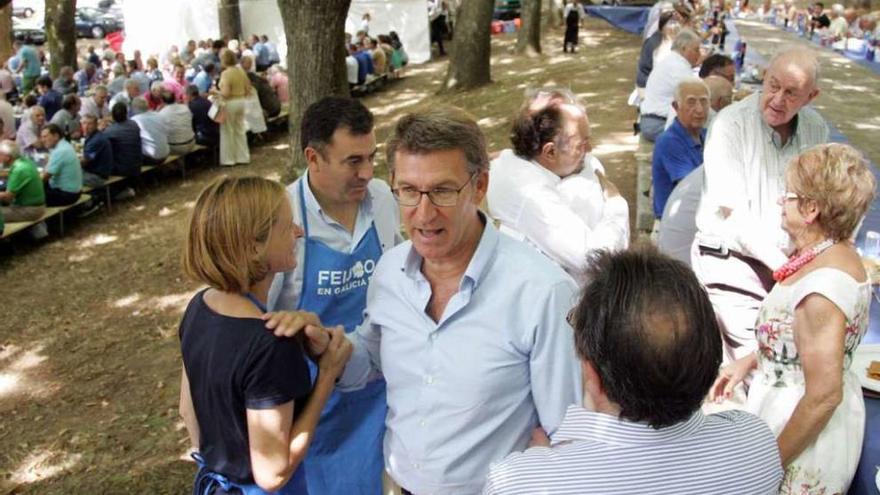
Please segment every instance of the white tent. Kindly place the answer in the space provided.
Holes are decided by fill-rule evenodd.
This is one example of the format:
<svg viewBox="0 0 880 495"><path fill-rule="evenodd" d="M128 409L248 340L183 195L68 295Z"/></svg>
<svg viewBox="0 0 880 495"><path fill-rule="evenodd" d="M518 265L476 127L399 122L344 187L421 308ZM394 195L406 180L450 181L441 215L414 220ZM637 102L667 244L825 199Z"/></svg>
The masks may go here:
<svg viewBox="0 0 880 495"><path fill-rule="evenodd" d="M123 49L129 57L138 48L144 55L165 53L171 45L183 46L189 38L195 40L219 37L219 23L217 13L217 0L142 0L125 2L123 8L126 30L126 37ZM425 0L352 0L346 23L346 31L354 34L359 28L363 13L371 13L370 31L373 36L395 30L400 37L411 63L423 63L430 59L429 25ZM286 40L280 13L276 0L240 0L240 9L243 32L245 36L252 34L265 34L277 44L282 60L286 60Z"/></svg>

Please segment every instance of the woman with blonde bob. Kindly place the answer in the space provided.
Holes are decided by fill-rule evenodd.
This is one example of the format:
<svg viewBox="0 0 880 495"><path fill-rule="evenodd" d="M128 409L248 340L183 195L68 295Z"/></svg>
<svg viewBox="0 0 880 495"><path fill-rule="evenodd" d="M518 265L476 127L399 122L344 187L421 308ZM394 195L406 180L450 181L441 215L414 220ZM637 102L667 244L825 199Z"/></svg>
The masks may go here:
<svg viewBox="0 0 880 495"><path fill-rule="evenodd" d="M183 362L180 408L200 466L193 488L193 494L262 493L307 494L302 465L321 412L352 350L341 328L325 330L314 315L307 313L266 314L265 304L273 274L293 269L296 264L295 245L303 230L293 223L292 210L282 185L259 177L220 177L198 196L191 219L183 259L184 272L191 278L209 286L192 297L179 328ZM307 351L322 353L318 359L319 374L312 385L307 364ZM309 343L304 350L302 338L277 338L271 330L281 333L292 326L302 331Z"/></svg>
<svg viewBox="0 0 880 495"><path fill-rule="evenodd" d="M759 350L724 367L709 395L716 400L730 396L735 385L755 369L755 374L748 392L747 409L764 419L776 434L785 475L779 493L799 493L807 486L811 493L846 493L857 467L863 440L865 409L858 377L850 369L851 359L868 326L871 285L851 239L874 198L876 183L865 159L852 147L840 144L814 146L790 162L785 175L786 190L779 200L782 207L782 225L796 250L790 260L773 274L778 282L763 302L756 325Z"/></svg>

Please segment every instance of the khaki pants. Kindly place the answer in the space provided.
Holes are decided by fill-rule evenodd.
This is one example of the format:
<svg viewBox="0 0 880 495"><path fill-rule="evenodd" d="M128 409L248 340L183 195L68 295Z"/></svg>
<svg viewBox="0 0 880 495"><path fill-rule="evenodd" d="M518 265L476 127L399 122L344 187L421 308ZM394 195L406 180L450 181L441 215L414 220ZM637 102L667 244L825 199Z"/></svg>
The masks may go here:
<svg viewBox="0 0 880 495"><path fill-rule="evenodd" d="M45 206L10 206L0 208L0 212L7 223L35 221L42 217L45 212Z"/></svg>
<svg viewBox="0 0 880 495"><path fill-rule="evenodd" d="M250 157L247 139L247 129L245 114L247 102L245 98L235 98L226 100L224 109L225 115L224 121L220 126L220 150L219 157L221 165L245 164L250 162Z"/></svg>

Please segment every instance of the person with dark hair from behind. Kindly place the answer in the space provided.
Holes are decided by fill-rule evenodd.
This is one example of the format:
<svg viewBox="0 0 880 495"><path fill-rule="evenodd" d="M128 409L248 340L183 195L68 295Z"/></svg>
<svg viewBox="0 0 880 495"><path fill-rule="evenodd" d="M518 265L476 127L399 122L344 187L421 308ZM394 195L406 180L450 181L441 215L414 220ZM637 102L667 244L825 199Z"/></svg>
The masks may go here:
<svg viewBox="0 0 880 495"><path fill-rule="evenodd" d="M325 325L343 325L348 333L362 322L372 270L382 254L401 242L399 212L389 186L381 180L373 178L373 166L376 149L373 115L359 100L339 97L326 97L309 106L303 117L300 131L303 154L308 164L305 174L287 188L296 223L304 227L304 243L295 249L299 259L294 270L277 274L269 298L269 309L314 311ZM384 380L373 380L360 391L332 394L316 431L312 449L306 459L306 476L310 495L346 493L381 493L383 461L382 437L387 410ZM326 273L354 273L358 283L345 282ZM340 466L347 466L345 471L331 478L325 474Z"/></svg>
<svg viewBox="0 0 880 495"><path fill-rule="evenodd" d="M73 204L80 198L82 187L82 170L73 146L63 137L63 132L56 124L48 124L42 129L40 137L44 147L51 152L43 175L46 201L46 206L64 206Z"/></svg>
<svg viewBox="0 0 880 495"><path fill-rule="evenodd" d="M722 77L732 83L735 83L735 65L733 59L726 55L717 53L706 58L701 64L699 72L699 78L704 79L713 75Z"/></svg>
<svg viewBox="0 0 880 495"><path fill-rule="evenodd" d="M141 152L141 142L140 129L137 123L128 118L128 109L125 103L117 102L111 110L113 121L103 132L106 137L110 142L113 156L113 165L112 174L127 177L139 177L144 158ZM128 187L114 198L118 200L134 197L135 193L133 189Z"/></svg>
<svg viewBox="0 0 880 495"><path fill-rule="evenodd" d="M752 414L735 410L707 415L700 408L714 380L722 358L720 333L711 302L689 267L648 247L641 247L616 254L602 251L592 254L587 272L589 283L569 316L583 377L584 403L569 405L561 426L551 438L534 438L532 449L512 454L491 469L484 495L540 493L567 494L697 493L728 494L776 494L783 474L776 439L766 424ZM736 469L729 468L732 459L750 459Z"/></svg>
<svg viewBox="0 0 880 495"><path fill-rule="evenodd" d="M63 97L61 107L51 119L50 123L58 125L65 133L65 137L71 140L78 140L82 136L81 123L81 119L79 115L81 104L80 98L75 94L68 94Z"/></svg>
<svg viewBox="0 0 880 495"><path fill-rule="evenodd" d="M83 171L83 184L94 188L103 186L113 171L113 159L112 146L105 135L98 127L98 120L93 114L83 118L83 130L85 134L83 153L81 160Z"/></svg>
<svg viewBox="0 0 880 495"><path fill-rule="evenodd" d="M53 84L51 79L48 75L37 78L37 90L40 96L38 98L38 104L44 108L46 112L46 119L50 121L57 111L61 109L62 105L62 94L53 89Z"/></svg>
<svg viewBox="0 0 880 495"><path fill-rule="evenodd" d="M210 101L201 94L197 86L191 84L186 87L187 104L192 114L192 124L195 134L195 139L197 144L215 148L219 143L219 124L209 117L208 113L212 105Z"/></svg>

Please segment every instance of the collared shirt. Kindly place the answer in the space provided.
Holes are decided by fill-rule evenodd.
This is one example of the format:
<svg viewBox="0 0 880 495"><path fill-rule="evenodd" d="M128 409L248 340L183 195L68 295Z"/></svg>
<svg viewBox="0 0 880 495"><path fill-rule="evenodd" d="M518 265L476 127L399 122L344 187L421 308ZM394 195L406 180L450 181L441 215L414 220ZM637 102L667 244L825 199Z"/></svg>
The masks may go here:
<svg viewBox="0 0 880 495"><path fill-rule="evenodd" d="M98 107L93 97L84 97L81 102L81 108L79 113L81 117L92 115L99 119L99 120L110 116L110 110L105 100L105 102L102 107Z"/></svg>
<svg viewBox="0 0 880 495"><path fill-rule="evenodd" d="M286 188L296 224L303 225L299 197L299 183L304 180L304 201L306 207L310 238L317 240L338 251L349 253L353 252L375 222L382 251L387 251L401 242L399 209L387 184L379 179L373 179L368 184L366 196L361 203L353 232L348 231L345 227L324 212L314 195L308 182L308 172ZM305 250L305 238L299 238L296 247L297 265L293 271L276 274L268 296L268 306L270 310L296 310L302 288Z"/></svg>
<svg viewBox="0 0 880 495"><path fill-rule="evenodd" d="M106 179L113 173L113 157L112 146L107 138L102 131L96 131L85 138L83 153L84 160L83 169Z"/></svg>
<svg viewBox="0 0 880 495"><path fill-rule="evenodd" d="M655 218L661 218L668 198L676 184L693 171L703 163L703 147L706 135L706 129L700 129L699 139L695 139L682 125L677 118L670 128L658 136L653 153L652 163L653 195L653 207Z"/></svg>
<svg viewBox="0 0 880 495"><path fill-rule="evenodd" d="M170 153L168 137L168 131L165 122L156 112L148 111L130 118L139 126L142 146L142 153L146 156L155 160L165 159Z"/></svg>
<svg viewBox="0 0 880 495"><path fill-rule="evenodd" d="M53 89L49 89L46 93L41 95L38 99L38 104L44 108L47 121L52 119L57 112L61 109L63 95Z"/></svg>
<svg viewBox="0 0 880 495"><path fill-rule="evenodd" d="M417 494L472 494L481 491L489 465L511 452L524 449L534 428L540 425L546 432L555 432L568 405L581 402L580 368L575 355L572 333L564 318L575 302L577 285L556 265L527 246L500 233L487 221L478 245L461 280L458 292L450 299L438 323L425 312L432 296L431 285L421 271L423 259L408 241L385 253L378 263L369 287L365 322L351 336L355 349L338 385L350 389L365 385L373 371L381 371L387 383L388 410L384 448L386 468L397 483Z"/></svg>
<svg viewBox="0 0 880 495"><path fill-rule="evenodd" d="M192 114L187 105L177 103L166 105L157 113L164 121L168 133L168 141L170 145L177 145L186 144L194 140L194 133L192 123Z"/></svg>
<svg viewBox="0 0 880 495"><path fill-rule="evenodd" d="M668 495L707 493L716 495L731 494L770 495L778 492L783 473L776 440L769 428L757 417L743 411L734 410L708 415L697 410L687 421L657 430L645 424L631 422L609 415L588 411L576 404L568 408L562 425L552 438L551 447L538 447L512 455L491 469L484 494L495 495L550 493L561 495L599 494L608 495L639 494Z"/></svg>
<svg viewBox="0 0 880 495"><path fill-rule="evenodd" d="M130 119L120 123L113 122L103 133L110 142L114 161L112 174L128 177L139 175L143 159L139 125Z"/></svg>
<svg viewBox="0 0 880 495"><path fill-rule="evenodd" d="M704 154L705 183L697 216L698 237L718 239L731 249L757 258L773 269L786 260L780 248L788 243L788 237L781 228L781 208L777 202L784 190L784 172L789 161L808 148L828 141L828 127L820 115L811 108L801 108L796 117L795 130L784 146L778 133L765 123L760 108L760 91L723 109L714 121L707 138ZM734 212L726 219L718 212L721 207L729 208Z"/></svg>
<svg viewBox="0 0 880 495"><path fill-rule="evenodd" d="M71 144L65 139L60 139L50 153L46 170L51 176L49 180L49 184L52 188L73 193L79 193L82 188L82 169L76 153Z"/></svg>
<svg viewBox="0 0 880 495"><path fill-rule="evenodd" d="M692 66L680 53L672 51L655 65L647 80L644 99L641 104L640 111L641 115L657 115L665 118L671 110L676 88L681 81L695 76Z"/></svg>
<svg viewBox="0 0 880 495"><path fill-rule="evenodd" d="M76 81L72 79L68 80L60 77L53 82L53 89L57 91L63 95L71 94L75 94L77 92L77 88Z"/></svg>
<svg viewBox="0 0 880 495"><path fill-rule="evenodd" d="M501 222L503 232L534 246L572 275L583 271L588 252L600 249L626 249L629 238L629 220L628 205L622 197L606 199L595 172L604 170L599 160L588 154L581 172L563 179L536 162L518 157L509 149L503 151L491 164L487 199L490 215Z"/></svg>
<svg viewBox="0 0 880 495"><path fill-rule="evenodd" d="M193 84L198 88L200 93L207 93L210 89L212 85L213 81L212 77L208 73L202 70L194 77Z"/></svg>
<svg viewBox="0 0 880 495"><path fill-rule="evenodd" d="M97 71L90 77L85 69L81 69L75 73L74 77L78 90L79 96L83 97L90 88L92 84L97 82L97 77L98 73Z"/></svg>
<svg viewBox="0 0 880 495"><path fill-rule="evenodd" d="M59 126L64 133L64 137L68 138L73 134L81 130L81 123L79 115L72 114L67 110L62 108L56 112L49 122Z"/></svg>

